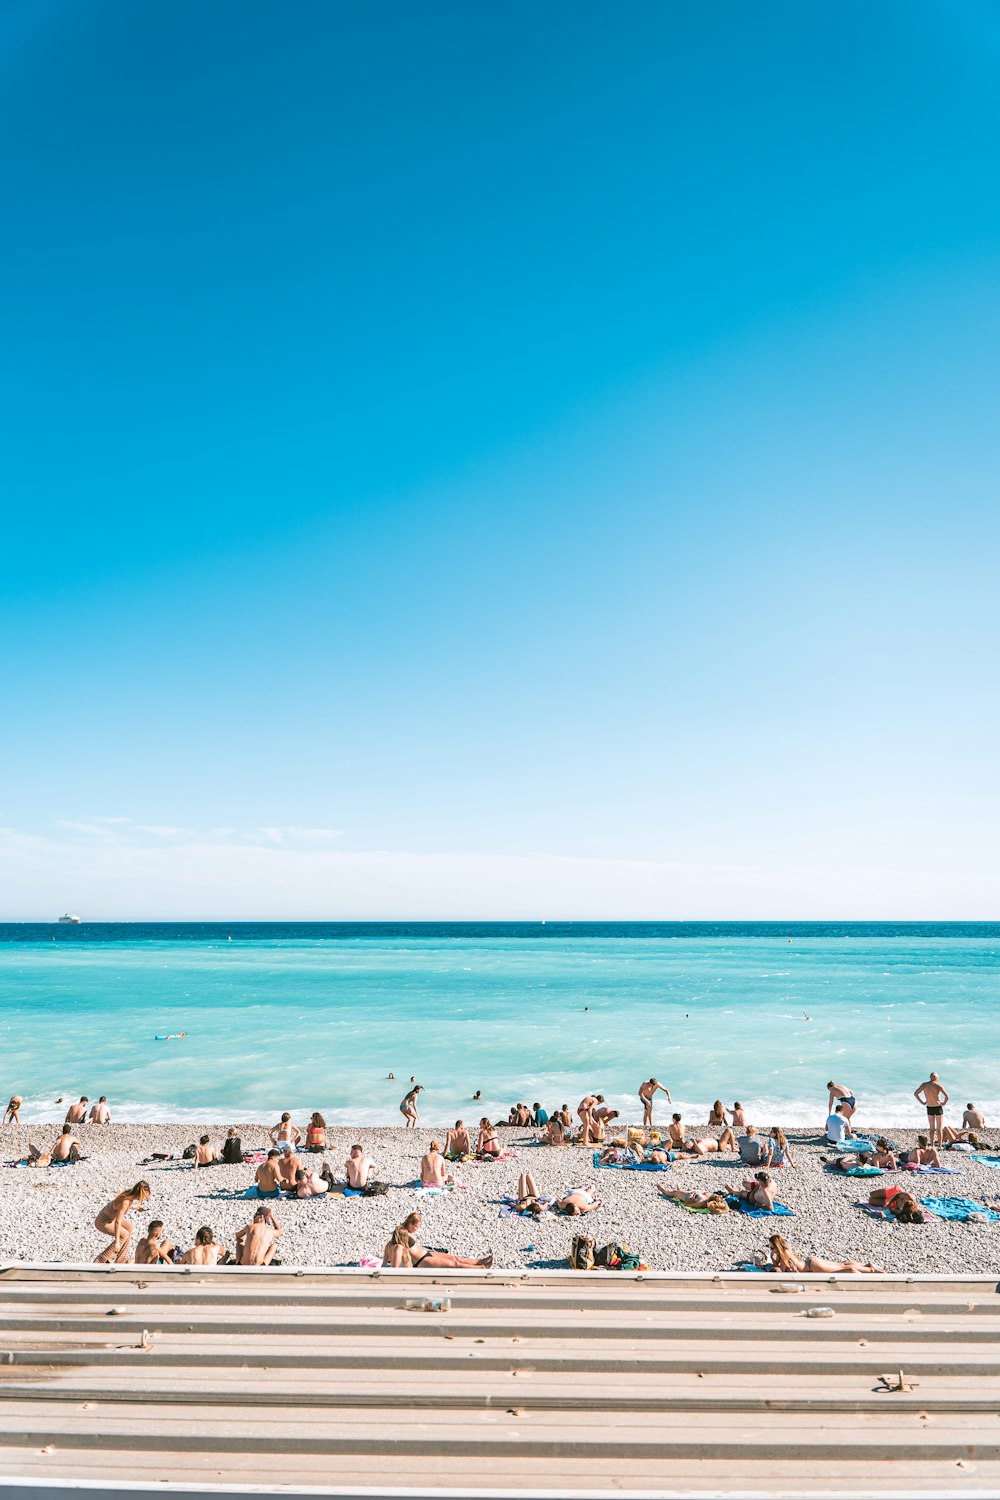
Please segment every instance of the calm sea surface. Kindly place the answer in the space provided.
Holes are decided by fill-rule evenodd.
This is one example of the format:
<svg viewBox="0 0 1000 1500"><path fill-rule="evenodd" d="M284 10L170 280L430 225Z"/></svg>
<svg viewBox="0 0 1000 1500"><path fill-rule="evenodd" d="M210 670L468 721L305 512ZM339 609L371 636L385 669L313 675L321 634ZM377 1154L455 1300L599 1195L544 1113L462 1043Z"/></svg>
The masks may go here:
<svg viewBox="0 0 1000 1500"><path fill-rule="evenodd" d="M548 924L315 924L0 926L0 1091L25 1095L27 1120L60 1116L57 1098L107 1093L119 1119L243 1119L318 1108L333 1122L402 1123L397 1106L413 1074L426 1088L421 1112L429 1122L479 1116L471 1093L482 1090L484 1113L505 1114L513 1100L575 1106L585 1090L597 1090L635 1118L637 1084L652 1073L668 1083L680 1109L702 1119L713 1098L740 1099L759 1122L813 1123L825 1115L825 1083L830 1076L854 1089L869 1117L897 1125L922 1118L911 1091L934 1068L960 1108L971 1099L1000 1119L1000 924ZM155 1035L180 1031L186 1039L159 1043Z"/></svg>

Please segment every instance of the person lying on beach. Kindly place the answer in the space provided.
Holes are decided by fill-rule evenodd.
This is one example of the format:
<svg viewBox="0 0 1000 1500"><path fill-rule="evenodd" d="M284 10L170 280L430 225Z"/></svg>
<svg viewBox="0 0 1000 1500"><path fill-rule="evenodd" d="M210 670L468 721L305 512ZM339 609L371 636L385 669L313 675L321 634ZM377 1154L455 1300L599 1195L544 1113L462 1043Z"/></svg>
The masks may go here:
<svg viewBox="0 0 1000 1500"><path fill-rule="evenodd" d="M982 1144L978 1129L964 1129L958 1130L950 1126L944 1126L942 1134L943 1143L947 1148L959 1144L969 1145L976 1149Z"/></svg>
<svg viewBox="0 0 1000 1500"><path fill-rule="evenodd" d="M421 1214L415 1212L410 1214L396 1230L385 1247L383 1266L403 1266L428 1269L489 1268L493 1266L494 1257L492 1252L478 1258L460 1257L450 1253L422 1246L416 1239L422 1220Z"/></svg>
<svg viewBox="0 0 1000 1500"><path fill-rule="evenodd" d="M717 1139L712 1137L707 1137L686 1140L680 1150L685 1154L695 1156L701 1156L728 1151L737 1151L738 1147L736 1138L731 1128L727 1124Z"/></svg>
<svg viewBox="0 0 1000 1500"><path fill-rule="evenodd" d="M426 1154L422 1157L419 1176L421 1187L443 1189L454 1181L453 1175L449 1174L437 1140L432 1140Z"/></svg>
<svg viewBox="0 0 1000 1500"><path fill-rule="evenodd" d="M255 1213L252 1222L239 1231L236 1236L237 1264L245 1266L261 1266L271 1264L274 1258L277 1242L283 1232L280 1225L274 1218L270 1208L260 1208Z"/></svg>
<svg viewBox="0 0 1000 1500"><path fill-rule="evenodd" d="M200 1138L193 1164L195 1168L204 1167L218 1164L220 1160L218 1152L210 1144L210 1137L206 1134Z"/></svg>
<svg viewBox="0 0 1000 1500"><path fill-rule="evenodd" d="M739 1101L735 1101L732 1111L723 1111L729 1114L731 1126L734 1130L745 1129L746 1123L743 1107Z"/></svg>
<svg viewBox="0 0 1000 1500"><path fill-rule="evenodd" d="M100 1125L110 1125L112 1122L110 1109L107 1102L106 1096L100 1096L99 1100L91 1109L89 1113L89 1122Z"/></svg>
<svg viewBox="0 0 1000 1500"><path fill-rule="evenodd" d="M688 1191L675 1188L668 1189L664 1184L656 1183L657 1189L665 1197L675 1202L691 1208L702 1208L715 1215L731 1212L725 1196L719 1193Z"/></svg>
<svg viewBox="0 0 1000 1500"><path fill-rule="evenodd" d="M711 1127L725 1126L727 1122L725 1109L721 1100L717 1099L713 1104L708 1119L708 1125Z"/></svg>
<svg viewBox="0 0 1000 1500"><path fill-rule="evenodd" d="M773 1126L770 1131L771 1151L770 1166L774 1167L787 1165L795 1169L796 1165L792 1157L787 1138L784 1132L780 1126Z"/></svg>
<svg viewBox="0 0 1000 1500"><path fill-rule="evenodd" d="M562 1119L558 1112L550 1118L542 1136L542 1143L547 1146L562 1147L567 1145L566 1135Z"/></svg>
<svg viewBox="0 0 1000 1500"><path fill-rule="evenodd" d="M828 1144L839 1144L843 1139L852 1137L854 1133L844 1105L838 1104L835 1109L829 1116L826 1123L826 1138Z"/></svg>
<svg viewBox="0 0 1000 1500"><path fill-rule="evenodd" d="M290 1151L300 1143L301 1133L293 1123L289 1112L284 1112L278 1124L270 1130L269 1137L273 1145L279 1152Z"/></svg>
<svg viewBox="0 0 1000 1500"><path fill-rule="evenodd" d="M753 1207L758 1208L770 1213L774 1211L774 1199L770 1174L765 1171L756 1172L753 1179L743 1181L740 1190L729 1187L722 1189L725 1194L736 1197Z"/></svg>
<svg viewBox="0 0 1000 1500"><path fill-rule="evenodd" d="M163 1221L153 1220L148 1224L146 1236L139 1240L136 1245L134 1259L136 1264L149 1264L174 1263L178 1253L175 1246L168 1240L163 1237Z"/></svg>
<svg viewBox="0 0 1000 1500"><path fill-rule="evenodd" d="M95 1258L95 1263L127 1263L133 1225L127 1215L132 1208L142 1204L150 1199L150 1188L146 1181L140 1180L134 1186L119 1193L100 1211L94 1222L96 1230L110 1237L111 1244Z"/></svg>
<svg viewBox="0 0 1000 1500"><path fill-rule="evenodd" d="M673 1154L661 1145L654 1145L646 1149L643 1158L645 1162L656 1165L669 1165ZM685 1147L689 1144L685 1142Z"/></svg>
<svg viewBox="0 0 1000 1500"><path fill-rule="evenodd" d="M20 1110L23 1105L23 1097L16 1095L12 1095L6 1109L3 1120L3 1125L16 1124L20 1124L19 1114Z"/></svg>
<svg viewBox="0 0 1000 1500"><path fill-rule="evenodd" d="M876 1147L871 1159L872 1165L877 1166L884 1170L891 1171L897 1171L897 1159L888 1142L885 1138L879 1137L876 1142Z"/></svg>
<svg viewBox="0 0 1000 1500"><path fill-rule="evenodd" d="M833 1114L838 1104L843 1106L842 1112L849 1120L857 1109L857 1100L852 1090L831 1080L827 1085L828 1091L828 1115Z"/></svg>
<svg viewBox="0 0 1000 1500"><path fill-rule="evenodd" d="M192 1265L209 1265L224 1264L230 1261L230 1252L223 1246L214 1240L212 1228L204 1226L197 1231L194 1247L182 1254L181 1263Z"/></svg>
<svg viewBox="0 0 1000 1500"><path fill-rule="evenodd" d="M445 1146L445 1156L452 1160L457 1160L473 1154L471 1138L469 1131L462 1120L457 1119L454 1128L447 1131Z"/></svg>
<svg viewBox="0 0 1000 1500"><path fill-rule="evenodd" d="M345 1163L345 1170L348 1187L357 1192L363 1192L375 1178L376 1172L376 1165L365 1153L361 1144L357 1143L352 1146L350 1154Z"/></svg>
<svg viewBox="0 0 1000 1500"><path fill-rule="evenodd" d="M553 1206L554 1210L569 1216L580 1215L596 1210L601 1207L601 1201L595 1198L589 1190L581 1187L571 1191L563 1197L555 1200Z"/></svg>
<svg viewBox="0 0 1000 1500"><path fill-rule="evenodd" d="M668 1088L660 1083L654 1076L640 1084L638 1096L643 1108L643 1126L650 1130L653 1125L653 1110L655 1095L658 1091L663 1092L668 1103L673 1103Z"/></svg>
<svg viewBox="0 0 1000 1500"><path fill-rule="evenodd" d="M294 1182L296 1199L304 1199L322 1196L330 1193L334 1180L332 1171L324 1161L321 1171L300 1167L296 1172Z"/></svg>
<svg viewBox="0 0 1000 1500"><path fill-rule="evenodd" d="M756 1127L752 1124L745 1127L745 1133L738 1138L737 1145L740 1154L741 1164L749 1166L769 1166L773 1155L773 1149L769 1138L763 1139L758 1136Z"/></svg>
<svg viewBox="0 0 1000 1500"><path fill-rule="evenodd" d="M921 1084L914 1092L914 1097L925 1106L927 1112L930 1140L932 1145L941 1143L944 1107L950 1101L947 1091L941 1084L937 1072L932 1072L928 1080Z"/></svg>
<svg viewBox="0 0 1000 1500"><path fill-rule="evenodd" d="M318 1112L313 1112L306 1134L305 1151L312 1153L322 1153L327 1147L327 1135L325 1118Z"/></svg>
<svg viewBox="0 0 1000 1500"><path fill-rule="evenodd" d="M279 1168L280 1164L280 1154L275 1148L268 1152L266 1160L257 1167L255 1174L255 1183L260 1196L276 1197L280 1195L282 1184Z"/></svg>
<svg viewBox="0 0 1000 1500"><path fill-rule="evenodd" d="M850 1173L852 1169L865 1168L875 1165L869 1152L858 1152L845 1155L830 1157L822 1154L820 1159L830 1169Z"/></svg>
<svg viewBox="0 0 1000 1500"><path fill-rule="evenodd" d="M900 1160L903 1164L911 1165L941 1167L941 1161L937 1149L930 1145L927 1134L918 1134L916 1146L906 1151L901 1155Z"/></svg>
<svg viewBox="0 0 1000 1500"><path fill-rule="evenodd" d="M978 1131L986 1128L985 1115L971 1102L967 1104L962 1119L962 1126L963 1130L973 1129Z"/></svg>
<svg viewBox="0 0 1000 1500"><path fill-rule="evenodd" d="M926 1216L920 1208L914 1195L896 1186L876 1188L869 1194L869 1206L885 1209L899 1222L904 1223L922 1224L926 1222Z"/></svg>
<svg viewBox="0 0 1000 1500"><path fill-rule="evenodd" d="M400 1104L399 1108L404 1117L406 1124L406 1128L415 1128L419 1119L417 1101L419 1093L422 1092L422 1086L416 1084L406 1095Z"/></svg>
<svg viewBox="0 0 1000 1500"><path fill-rule="evenodd" d="M521 1214L528 1213L537 1218L545 1211L546 1206L542 1201L532 1174L528 1172L522 1172L519 1177L517 1203L517 1212Z"/></svg>
<svg viewBox="0 0 1000 1500"><path fill-rule="evenodd" d="M67 1112L64 1123L68 1125L77 1125L82 1123L86 1120L87 1106L89 1102L87 1096L81 1096L78 1103L70 1106Z"/></svg>
<svg viewBox="0 0 1000 1500"><path fill-rule="evenodd" d="M782 1235L774 1234L769 1237L769 1248L771 1264L775 1272L830 1274L885 1274L884 1269L870 1262L846 1261L832 1261L813 1256L802 1257L792 1250Z"/></svg>
<svg viewBox="0 0 1000 1500"><path fill-rule="evenodd" d="M500 1157L501 1149L494 1127L488 1118L483 1117L480 1122L476 1151L477 1157Z"/></svg>

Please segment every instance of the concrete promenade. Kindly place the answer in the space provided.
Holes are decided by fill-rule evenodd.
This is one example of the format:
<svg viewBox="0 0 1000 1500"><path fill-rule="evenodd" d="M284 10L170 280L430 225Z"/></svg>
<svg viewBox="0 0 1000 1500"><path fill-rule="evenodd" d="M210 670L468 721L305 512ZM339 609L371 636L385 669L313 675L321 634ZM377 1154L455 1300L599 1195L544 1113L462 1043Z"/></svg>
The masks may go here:
<svg viewBox="0 0 1000 1500"><path fill-rule="evenodd" d="M396 1492L539 1495L1000 1495L1000 1298L994 1278L784 1277L757 1275L382 1272L25 1266L0 1266L0 1500L53 1496L70 1480L96 1486L90 1497L145 1488L231 1486L238 1495L263 1487L383 1496ZM451 1297L448 1311L408 1310L406 1301Z"/></svg>

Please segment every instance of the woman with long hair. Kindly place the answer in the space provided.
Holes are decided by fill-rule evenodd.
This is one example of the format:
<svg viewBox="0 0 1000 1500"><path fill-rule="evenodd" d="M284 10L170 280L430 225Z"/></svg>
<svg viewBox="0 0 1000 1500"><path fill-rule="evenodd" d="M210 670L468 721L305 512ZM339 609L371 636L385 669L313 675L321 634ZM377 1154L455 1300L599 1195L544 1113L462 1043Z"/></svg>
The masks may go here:
<svg viewBox="0 0 1000 1500"><path fill-rule="evenodd" d="M773 1233L769 1238L770 1257L772 1269L777 1272L829 1274L851 1273L862 1274L885 1274L884 1269L869 1262L846 1261L834 1262L811 1256L802 1257L792 1250L782 1235Z"/></svg>
<svg viewBox="0 0 1000 1500"><path fill-rule="evenodd" d="M409 1265L415 1268L424 1267L429 1269L486 1268L493 1267L493 1252L479 1258L462 1257L442 1251L424 1247L417 1242L416 1235L422 1221L421 1214L413 1211L396 1230L386 1247L383 1265L407 1265L400 1252L404 1245L409 1255Z"/></svg>
<svg viewBox="0 0 1000 1500"><path fill-rule="evenodd" d="M478 1157L488 1156L496 1158L500 1156L501 1150L494 1126L487 1117L483 1117L480 1122L476 1153Z"/></svg>
<svg viewBox="0 0 1000 1500"><path fill-rule="evenodd" d="M133 1225L127 1216L132 1207L147 1202L151 1195L148 1183L140 1179L134 1186L119 1193L101 1210L94 1222L96 1230L110 1237L111 1241L108 1247L95 1258L95 1263L127 1263Z"/></svg>
<svg viewBox="0 0 1000 1500"><path fill-rule="evenodd" d="M322 1152L327 1146L326 1123L324 1117L318 1112L314 1112L307 1128L305 1148L307 1152L316 1153Z"/></svg>
<svg viewBox="0 0 1000 1500"><path fill-rule="evenodd" d="M913 1194L899 1187L891 1186L872 1190L868 1200L870 1206L887 1210L898 1223L923 1224L926 1220L926 1216L919 1206L917 1200Z"/></svg>

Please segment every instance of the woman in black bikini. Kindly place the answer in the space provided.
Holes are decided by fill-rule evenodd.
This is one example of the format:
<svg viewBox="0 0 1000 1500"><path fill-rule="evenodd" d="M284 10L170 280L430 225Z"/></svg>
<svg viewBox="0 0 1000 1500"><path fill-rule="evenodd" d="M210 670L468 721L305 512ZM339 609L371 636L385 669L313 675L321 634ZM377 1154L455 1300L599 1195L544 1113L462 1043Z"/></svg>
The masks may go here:
<svg viewBox="0 0 1000 1500"><path fill-rule="evenodd" d="M481 1258L466 1258L421 1246L414 1237L421 1224L421 1215L414 1211L394 1232L385 1249L383 1260L384 1266L409 1266L415 1269L422 1267L430 1269L491 1268L494 1260L492 1251Z"/></svg>

